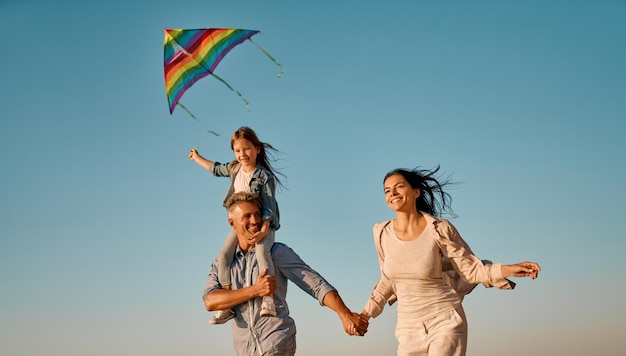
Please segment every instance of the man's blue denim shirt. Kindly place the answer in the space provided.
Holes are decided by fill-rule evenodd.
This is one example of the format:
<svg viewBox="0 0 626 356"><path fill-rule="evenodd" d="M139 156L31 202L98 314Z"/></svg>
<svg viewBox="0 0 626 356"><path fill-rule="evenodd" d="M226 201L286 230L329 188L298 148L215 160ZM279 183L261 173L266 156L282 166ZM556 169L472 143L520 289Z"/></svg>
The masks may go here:
<svg viewBox="0 0 626 356"><path fill-rule="evenodd" d="M238 355L260 355L280 345L282 341L295 336L296 328L294 321L289 315L289 310L286 300L288 281L292 282L305 292L318 300L322 306L326 293L337 290L331 285L317 272L309 266L289 247L282 243L275 243L271 251L275 269L277 286L274 295L277 317L261 317L260 312L263 297L258 297L233 307L235 318L231 321L234 346ZM245 254L238 246L231 269L231 289L238 289L249 286L254 284L259 274L254 248ZM209 273L203 297L220 288L217 271L217 260L215 260Z"/></svg>

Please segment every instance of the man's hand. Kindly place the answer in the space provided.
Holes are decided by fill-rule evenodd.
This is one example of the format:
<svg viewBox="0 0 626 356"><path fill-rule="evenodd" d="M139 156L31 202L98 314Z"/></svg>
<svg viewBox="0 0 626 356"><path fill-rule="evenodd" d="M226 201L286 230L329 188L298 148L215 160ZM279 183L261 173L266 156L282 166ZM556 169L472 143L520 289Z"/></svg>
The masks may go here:
<svg viewBox="0 0 626 356"><path fill-rule="evenodd" d="M266 276L267 272L267 269L264 269L259 275L254 285L256 290L256 294L261 297L264 296L272 296L276 288L276 280L274 276Z"/></svg>
<svg viewBox="0 0 626 356"><path fill-rule="evenodd" d="M361 315L353 312L341 318L344 327L344 331L349 335L360 336L364 336L367 331L368 327L368 320Z"/></svg>
<svg viewBox="0 0 626 356"><path fill-rule="evenodd" d="M267 270L263 270L253 285L246 287L232 290L228 289L217 289L205 296L204 300L207 311L211 311L227 309L257 297L269 296L273 295L276 288L276 279L272 276L266 276Z"/></svg>
<svg viewBox="0 0 626 356"><path fill-rule="evenodd" d="M323 301L324 305L335 311L341 320L344 331L349 335L362 336L367 332L368 320L364 318L360 315L351 311L345 304L336 290L326 293Z"/></svg>

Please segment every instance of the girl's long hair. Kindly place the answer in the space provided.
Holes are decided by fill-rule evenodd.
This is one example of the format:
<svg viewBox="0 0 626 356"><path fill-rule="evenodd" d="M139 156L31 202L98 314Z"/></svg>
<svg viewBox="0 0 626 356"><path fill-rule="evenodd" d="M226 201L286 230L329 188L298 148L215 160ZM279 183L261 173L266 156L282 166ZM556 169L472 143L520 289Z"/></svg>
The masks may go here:
<svg viewBox="0 0 626 356"><path fill-rule="evenodd" d="M276 149L271 145L260 140L254 130L246 126L242 126L233 133L231 137L231 149L234 149L234 143L241 138L245 139L251 142L255 147L260 148L257 158L257 163L270 172L279 186L285 189L287 189L279 177L279 176L286 179L286 176L278 170L272 166L271 161L276 161L274 154L280 153L280 151Z"/></svg>

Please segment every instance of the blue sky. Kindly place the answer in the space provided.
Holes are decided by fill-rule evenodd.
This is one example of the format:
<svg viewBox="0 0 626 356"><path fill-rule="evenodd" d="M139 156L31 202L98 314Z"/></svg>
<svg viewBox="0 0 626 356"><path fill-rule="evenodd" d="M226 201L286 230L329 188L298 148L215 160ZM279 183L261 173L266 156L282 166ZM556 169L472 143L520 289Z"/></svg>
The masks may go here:
<svg viewBox="0 0 626 356"><path fill-rule="evenodd" d="M244 124L283 152L277 165L288 178L288 189L278 193L282 226L275 239L288 244L338 288L349 307L360 312L379 275L371 233L372 224L392 217L382 195L382 176L394 167L440 167L460 183L450 190L458 217L452 220L479 257L506 263L535 260L544 268L539 280L519 280L514 292L478 288L464 300L470 331L469 355L612 355L626 353L620 334L626 327L624 300L626 289L621 281L626 170L626 99L626 2L622 1L284 1L33 1L1 0L0 25L3 35L0 90L0 279L0 354L14 355L234 355L229 326L210 326L200 298L207 271L229 229L221 202L229 181L215 178L187 159L188 149L195 147L210 160L230 161L229 134ZM208 127L222 136L209 135L181 109L169 115L163 80L163 32L163 28L231 27L261 30L254 40L287 68L280 79L277 67L249 42L235 48L215 71L250 101L250 113L236 95L210 76L196 83L180 100ZM335 314L292 285L287 299L298 328L298 355L394 355L395 306L373 321L364 339L346 336Z"/></svg>

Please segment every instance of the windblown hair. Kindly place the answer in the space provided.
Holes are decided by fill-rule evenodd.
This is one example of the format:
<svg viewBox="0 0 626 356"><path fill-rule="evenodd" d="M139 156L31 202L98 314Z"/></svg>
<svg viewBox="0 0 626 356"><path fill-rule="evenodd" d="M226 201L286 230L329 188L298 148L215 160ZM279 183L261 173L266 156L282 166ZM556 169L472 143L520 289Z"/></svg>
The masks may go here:
<svg viewBox="0 0 626 356"><path fill-rule="evenodd" d="M262 202L259 194L250 193L250 192L241 191L232 194L226 202L225 205L226 209L230 212L233 207L237 204L243 202L249 202L257 205L261 210L262 206Z"/></svg>
<svg viewBox="0 0 626 356"><path fill-rule="evenodd" d="M451 197L443 188L453 184L449 178L438 178L436 175L440 168L439 164L431 170L421 169L417 167L413 169L407 169L399 168L391 171L385 175L383 182L392 175L401 175L409 184L412 188L416 188L420 190L421 194L416 200L416 206L418 211L422 211L436 217L441 217L444 213L454 217L455 215L451 207Z"/></svg>
<svg viewBox="0 0 626 356"><path fill-rule="evenodd" d="M246 126L242 126L233 133L231 137L231 149L233 149L236 141L243 138L251 142L255 147L260 148L256 163L270 172L280 187L285 188L285 186L279 178L279 176L286 178L286 176L280 172L271 165L271 161L276 161L274 153L278 154L280 151L276 149L271 145L260 140L254 130Z"/></svg>

